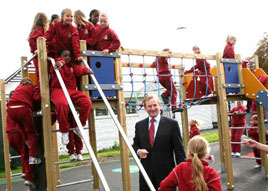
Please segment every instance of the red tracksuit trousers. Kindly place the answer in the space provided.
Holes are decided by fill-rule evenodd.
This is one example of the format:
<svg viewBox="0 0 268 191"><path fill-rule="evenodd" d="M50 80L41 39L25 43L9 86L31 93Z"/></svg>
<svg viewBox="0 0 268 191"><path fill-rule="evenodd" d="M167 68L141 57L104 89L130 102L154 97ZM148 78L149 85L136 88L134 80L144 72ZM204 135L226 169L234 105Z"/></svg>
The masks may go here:
<svg viewBox="0 0 268 191"><path fill-rule="evenodd" d="M20 124L20 126L27 136L28 137L29 145L29 156L31 156L36 157L37 151L38 134L36 132L34 127L34 123L32 114L32 110L27 106L25 105L22 107L14 108L10 108L10 106L8 106L7 111L7 113L10 119L15 122Z"/></svg>
<svg viewBox="0 0 268 191"><path fill-rule="evenodd" d="M254 155L256 158L260 158L261 154L260 156L260 150L255 148L253 150ZM251 136L252 139L258 142L259 142L259 136L257 132L256 134L253 135L255 136ZM261 160L257 159L259 160L256 159L256 163L260 165L261 165Z"/></svg>
<svg viewBox="0 0 268 191"><path fill-rule="evenodd" d="M168 76L159 76L159 81L161 85L165 88L166 88L166 91L162 94L164 94L168 97L172 96L172 97L171 100L171 104L175 106L172 107L176 107L175 104L176 106L177 94L177 90L175 86L173 80L171 83L171 78ZM171 94L171 86L172 88L172 95ZM169 75L167 74L162 74L165 75Z"/></svg>
<svg viewBox="0 0 268 191"><path fill-rule="evenodd" d="M244 129L231 129L231 142L241 142L241 138L244 132ZM232 152L236 152L240 153L241 151L241 145L239 144L231 144ZM233 124L232 127L243 127L246 125L244 124Z"/></svg>
<svg viewBox="0 0 268 191"><path fill-rule="evenodd" d="M55 104L55 108L57 119L59 123L59 128L61 133L64 133L69 132L70 126L70 124L68 120L69 112L69 105L65 96L62 89L56 88L51 88L51 99L54 104ZM78 106L80 109L79 113L80 113L79 117L81 122L83 126L85 126L89 116L91 108L92 103L89 97L77 90L73 89L68 89L68 92L74 104Z"/></svg>
<svg viewBox="0 0 268 191"><path fill-rule="evenodd" d="M15 151L18 155L21 155L22 173L25 173L26 177L25 176L25 180L32 181L34 177L33 169L32 168L29 164L29 150L26 144L25 145L24 135L19 131L15 132L9 132L7 133L8 139L10 145Z"/></svg>
<svg viewBox="0 0 268 191"><path fill-rule="evenodd" d="M200 88L202 92L203 95L209 95L208 94L212 93L213 88L209 86L211 86L212 77L205 77L201 76L203 77L200 76ZM199 72L198 75L206 75L206 73L204 72ZM209 73L207 73L207 75L212 75ZM207 94L206 94L206 90L207 90Z"/></svg>

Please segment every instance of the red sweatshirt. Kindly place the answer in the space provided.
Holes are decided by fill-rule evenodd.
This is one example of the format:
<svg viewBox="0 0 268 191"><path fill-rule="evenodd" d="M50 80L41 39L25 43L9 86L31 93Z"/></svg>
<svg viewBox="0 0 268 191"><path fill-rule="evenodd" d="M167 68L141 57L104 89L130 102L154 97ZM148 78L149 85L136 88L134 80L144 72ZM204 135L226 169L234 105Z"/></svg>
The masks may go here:
<svg viewBox="0 0 268 191"><path fill-rule="evenodd" d="M185 72L188 73L189 73L193 72L194 68L195 70L197 69L201 72L205 72L203 73L208 72L206 73L210 74L210 65L206 60L202 59L196 59L196 65L189 70ZM204 60L205 62L205 67L204 64Z"/></svg>
<svg viewBox="0 0 268 191"><path fill-rule="evenodd" d="M258 140L259 136L259 134L258 129L248 129L248 134L252 139L257 140ZM253 124L255 123L251 124L251 127L258 127L258 124Z"/></svg>
<svg viewBox="0 0 268 191"><path fill-rule="evenodd" d="M12 96L9 100L7 105L9 106L14 105L26 105L32 109L33 109L33 102L34 100L38 100L38 94L36 90L37 90L34 85L18 85L14 92Z"/></svg>
<svg viewBox="0 0 268 191"><path fill-rule="evenodd" d="M173 189L177 186L178 186L180 191L195 191L195 188L193 183L192 182L192 174L191 159L187 159L187 161L181 163L174 168L171 172L161 183L159 189L158 187L158 191L173 191ZM208 167L209 163L205 161L202 161L203 165L203 173L204 179L207 184L208 188L209 191L222 191L221 182L221 180L216 170L211 167Z"/></svg>
<svg viewBox="0 0 268 191"><path fill-rule="evenodd" d="M200 132L197 126L195 125L193 125L190 129L190 138L191 138L197 135L200 135Z"/></svg>
<svg viewBox="0 0 268 191"><path fill-rule="evenodd" d="M35 31L31 33L28 40L29 42L30 47L31 51L30 49L31 53L35 54L34 53L37 48L37 38L43 36L44 34L44 28L42 27L37 27L39 28L35 29Z"/></svg>
<svg viewBox="0 0 268 191"><path fill-rule="evenodd" d="M235 59L235 55L234 48L230 43L227 43L224 50L223 54L223 58Z"/></svg>
<svg viewBox="0 0 268 191"><path fill-rule="evenodd" d="M76 61L78 57L81 57L79 42L79 37L77 29L72 25L70 24L63 25L62 22L57 22L55 23L49 27L48 31L47 31L44 36L50 44L52 40L53 43L54 39L52 38L55 38L55 42L54 43L51 47L53 47L53 50L49 50L49 52L51 52L57 55L58 51L64 48L67 48L75 55Z"/></svg>
<svg viewBox="0 0 268 191"><path fill-rule="evenodd" d="M113 30L108 27L103 29L101 27L97 27L96 30L97 39L96 50L100 50L101 51L108 48L109 52L113 52L117 50L120 46L120 42L119 38Z"/></svg>
<svg viewBox="0 0 268 191"><path fill-rule="evenodd" d="M64 65L59 70L65 84L67 89L76 89L77 85L76 81L76 77L80 77L87 74L88 68L75 64L66 65L64 59L59 58L59 59L56 60L64 63ZM51 83L51 88L61 88L61 86L55 73L54 68L52 68L51 75L52 80Z"/></svg>
<svg viewBox="0 0 268 191"><path fill-rule="evenodd" d="M85 26L78 26L77 28L79 35L79 39L82 40L86 40L87 45L87 49L92 50L94 50L94 47L97 41L95 28L93 24L89 22L85 24L87 25Z"/></svg>
<svg viewBox="0 0 268 191"><path fill-rule="evenodd" d="M233 115L232 118L232 126L240 126L238 125L244 126L246 122L245 118L246 114L242 114L244 115ZM242 113L246 112L246 107L243 106L239 107L235 106L237 107L235 107L228 113L236 113L234 112Z"/></svg>
<svg viewBox="0 0 268 191"><path fill-rule="evenodd" d="M164 57L158 57L158 67L156 63L157 62L153 62L151 65L151 67L155 67L157 72L160 74L170 74L169 66L168 62L168 58Z"/></svg>

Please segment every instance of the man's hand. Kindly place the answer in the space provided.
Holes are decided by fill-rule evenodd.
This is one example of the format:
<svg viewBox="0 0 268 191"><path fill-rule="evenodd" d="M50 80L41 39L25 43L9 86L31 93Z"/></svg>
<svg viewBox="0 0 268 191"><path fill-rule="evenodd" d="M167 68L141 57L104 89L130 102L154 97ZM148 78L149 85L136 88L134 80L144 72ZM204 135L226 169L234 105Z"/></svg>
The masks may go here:
<svg viewBox="0 0 268 191"><path fill-rule="evenodd" d="M256 148L258 144L259 143L254 140L250 139L244 139L243 142L246 147L251 148Z"/></svg>
<svg viewBox="0 0 268 191"><path fill-rule="evenodd" d="M150 153L145 149L139 149L138 154L139 157L142 158L147 158L147 154Z"/></svg>
<svg viewBox="0 0 268 191"><path fill-rule="evenodd" d="M93 70L90 68L88 68L88 74L94 74Z"/></svg>

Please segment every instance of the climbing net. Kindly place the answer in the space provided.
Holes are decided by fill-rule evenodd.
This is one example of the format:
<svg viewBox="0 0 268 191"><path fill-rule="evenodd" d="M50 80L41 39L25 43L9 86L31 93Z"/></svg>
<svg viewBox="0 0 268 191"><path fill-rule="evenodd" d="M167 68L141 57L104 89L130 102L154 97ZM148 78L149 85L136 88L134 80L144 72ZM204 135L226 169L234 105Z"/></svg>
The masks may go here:
<svg viewBox="0 0 268 191"><path fill-rule="evenodd" d="M162 108L165 108L165 111L170 111L173 106L174 106L180 109L188 109L194 105L199 105L208 100L212 100L212 98L208 96L208 92L209 78L213 77L206 69L206 61L204 58L203 62L205 70L205 73L201 74L197 72L195 67L196 59L176 58L168 58L168 61L170 72L166 74L159 74L159 66L158 57L146 56L143 55L139 56L133 56L128 54L121 58L126 61L123 66L125 67L123 71L123 79L125 86L125 92L126 102L125 104L128 109L135 110L142 110L144 105L140 98L145 97L148 93L155 94L160 98ZM160 83L159 77L169 77L170 83L170 93L169 100L168 104L164 104L161 95L162 92L166 90ZM194 92L192 98L187 99L183 100L183 96L184 90L182 87L187 85L187 82L183 79L186 77L191 77L194 84ZM197 92L197 83L200 77L206 78L206 90L204 95L200 98L196 98ZM193 73L188 74L184 74L184 62L193 67ZM178 93L176 101L172 103L172 96L175 90L173 84L174 84ZM155 61L155 69L150 65ZM145 64L149 62L151 64Z"/></svg>

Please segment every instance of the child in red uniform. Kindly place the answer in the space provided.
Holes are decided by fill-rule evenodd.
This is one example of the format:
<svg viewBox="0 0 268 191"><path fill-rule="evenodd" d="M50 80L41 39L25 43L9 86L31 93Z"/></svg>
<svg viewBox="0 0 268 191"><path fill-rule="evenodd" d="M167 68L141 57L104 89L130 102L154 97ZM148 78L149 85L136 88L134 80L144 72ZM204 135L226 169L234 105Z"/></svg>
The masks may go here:
<svg viewBox="0 0 268 191"><path fill-rule="evenodd" d="M34 183L32 182L34 177L33 169L32 168L29 164L29 155L28 140L26 140L25 132L20 128L19 123L15 123L17 122L11 120L7 114L6 123L6 131L8 139L9 144L15 151L19 156L20 154L22 169L22 173L21 177L25 179L25 180L24 184L33 188L35 187ZM14 91L11 91L9 95L9 100L14 92Z"/></svg>
<svg viewBox="0 0 268 191"><path fill-rule="evenodd" d="M94 46L95 46L97 40L96 38L96 34L94 25L90 22L87 22L84 13L80 10L76 10L74 14L74 21L77 26L77 28L79 35L79 39L81 40L85 40L87 44L87 49L90 50L94 50Z"/></svg>
<svg viewBox="0 0 268 191"><path fill-rule="evenodd" d="M98 21L99 23L99 19L100 11L96 9L95 9L91 10L91 11L89 15L89 22L90 22L96 27L98 27L99 26Z"/></svg>
<svg viewBox="0 0 268 191"><path fill-rule="evenodd" d="M44 13L37 13L37 15L35 17L32 27L29 37L29 39L28 39L32 55L37 53L37 39L38 37L42 37L44 35L48 28L49 21L47 17ZM36 76L37 84L39 84L39 74L38 63L38 59L36 56L33 60L33 61L35 68L35 72Z"/></svg>
<svg viewBox="0 0 268 191"><path fill-rule="evenodd" d="M96 44L96 50L102 51L103 53L103 55L107 55L109 52L113 52L117 50L120 46L120 41L118 37L115 32L111 29L109 27L109 19L106 13L101 13L100 16L100 26L96 28L97 43Z"/></svg>
<svg viewBox="0 0 268 191"><path fill-rule="evenodd" d="M206 139L200 136L196 136L190 139L188 146L187 161L183 162L176 166L168 176L162 181L158 190L161 191L173 191L178 185L179 191L222 191L220 178L216 170L208 166L209 165L205 160L208 154L210 149L208 143Z"/></svg>
<svg viewBox="0 0 268 191"><path fill-rule="evenodd" d="M198 121L197 121L193 119L192 118L189 122L190 128L190 139L195 136L198 135L200 135L200 132L197 126L199 126L199 125Z"/></svg>
<svg viewBox="0 0 268 191"><path fill-rule="evenodd" d="M59 15L55 14L54 13L51 17L50 21L50 25L49 26L59 21L60 21L60 19Z"/></svg>
<svg viewBox="0 0 268 191"><path fill-rule="evenodd" d="M210 65L206 60L202 59L196 59L196 65L189 70L185 72L185 74L190 73L191 73L195 70L198 70L194 73L197 75L211 75L210 70ZM200 81L201 91L203 95L208 95L212 93L213 87L209 87L214 83L209 82L213 80L212 79L211 77L206 77L204 76L200 77ZM193 52L196 54L201 54L200 48L198 46L194 46L193 48Z"/></svg>
<svg viewBox="0 0 268 191"><path fill-rule="evenodd" d="M243 101L237 101L237 106L232 109L232 110L228 112L235 115L232 115L232 127L241 127L245 127L246 119L245 121L246 111L246 107L243 106ZM241 142L241 138L244 131L244 128L242 129L231 129L231 142ZM241 145L239 144L231 144L232 150L232 156L236 157L240 157L241 147ZM245 114L240 114L243 113Z"/></svg>
<svg viewBox="0 0 268 191"><path fill-rule="evenodd" d="M234 44L235 46L236 41L236 37L229 35L228 36L226 42L227 43L224 50L223 54L223 58L235 59Z"/></svg>
<svg viewBox="0 0 268 191"><path fill-rule="evenodd" d="M25 133L28 138L29 144L29 164L40 164L41 160L38 158L36 158L37 152L37 147L38 135L35 130L34 125L34 123L32 113L34 99L39 101L39 96L36 95L35 89L30 78L23 78L20 83L20 84L15 90L12 96L9 100L7 106L7 114L11 121L18 124ZM24 142L20 143L24 145Z"/></svg>
<svg viewBox="0 0 268 191"><path fill-rule="evenodd" d="M83 126L85 126L87 120L90 113L92 103L89 97L84 94L76 89L76 77L80 77L84 75L91 74L93 73L91 69L74 64L71 63L71 55L70 50L66 49L62 49L59 53L60 58L57 59L56 63L56 67L58 68L73 103L80 107L80 119ZM51 77L52 79L50 88L51 98L52 101L55 105L55 109L60 131L62 134L62 143L66 146L69 142L69 136L70 123L68 122L69 106L57 77L55 71L51 71Z"/></svg>
<svg viewBox="0 0 268 191"><path fill-rule="evenodd" d="M68 48L72 53L72 61L79 61L83 59L81 56L79 42L79 37L77 29L72 25L73 18L72 11L69 9L64 9L61 14L61 21L55 23L51 25L46 33L45 32L44 38L48 39L47 40L47 43L54 43L49 47L53 47L53 49L49 50L49 56L53 56L51 57L56 58L59 56L57 54L59 50L63 49L64 48Z"/></svg>
<svg viewBox="0 0 268 191"><path fill-rule="evenodd" d="M169 98L171 95L172 112L177 112L178 110L176 105L177 103L177 90L172 78L171 77L170 71L169 69L168 58L166 57L158 57L157 59L158 63L154 62L150 66L156 68L157 73L159 77L159 82L166 90L165 92L161 94L164 104L168 104L169 102ZM168 49L163 49L163 51L171 51ZM172 87L172 96L171 93L171 85ZM163 75L165 76L162 76Z"/></svg>

